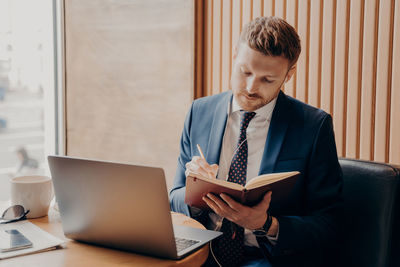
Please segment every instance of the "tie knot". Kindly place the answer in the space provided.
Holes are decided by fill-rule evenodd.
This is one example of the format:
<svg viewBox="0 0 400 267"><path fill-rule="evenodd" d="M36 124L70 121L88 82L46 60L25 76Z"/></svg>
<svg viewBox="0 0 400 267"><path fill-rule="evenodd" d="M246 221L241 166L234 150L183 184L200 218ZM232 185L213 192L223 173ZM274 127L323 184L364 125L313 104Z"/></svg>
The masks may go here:
<svg viewBox="0 0 400 267"><path fill-rule="evenodd" d="M241 126L241 130L246 129L247 129L248 126L250 121L252 120L250 119L253 119L256 114L255 112L244 112L243 114L242 112Z"/></svg>

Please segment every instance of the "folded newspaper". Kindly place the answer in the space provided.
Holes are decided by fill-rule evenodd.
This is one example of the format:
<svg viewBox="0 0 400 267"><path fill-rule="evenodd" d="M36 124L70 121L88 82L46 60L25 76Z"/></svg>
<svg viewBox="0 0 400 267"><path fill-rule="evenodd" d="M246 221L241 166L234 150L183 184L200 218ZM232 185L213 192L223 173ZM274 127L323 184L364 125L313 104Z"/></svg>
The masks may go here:
<svg viewBox="0 0 400 267"><path fill-rule="evenodd" d="M26 238L30 240L33 245L32 247L19 250L12 251L6 252L0 252L0 260L17 256L30 254L40 252L46 251L59 248L62 248L65 241L54 236L50 234L33 224L28 221L21 221L13 223L5 224L0 224L0 233L8 230L15 229L22 233ZM1 245L1 239L0 242Z"/></svg>

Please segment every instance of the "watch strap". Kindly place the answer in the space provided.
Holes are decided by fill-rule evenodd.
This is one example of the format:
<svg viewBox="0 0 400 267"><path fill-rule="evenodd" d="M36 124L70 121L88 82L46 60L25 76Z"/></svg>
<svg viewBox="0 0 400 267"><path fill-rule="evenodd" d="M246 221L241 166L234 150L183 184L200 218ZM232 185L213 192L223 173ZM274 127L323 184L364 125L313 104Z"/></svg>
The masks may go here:
<svg viewBox="0 0 400 267"><path fill-rule="evenodd" d="M272 221L272 217L268 211L267 214L267 219L264 225L260 228L253 230L253 234L257 236L266 236L270 227L271 227Z"/></svg>

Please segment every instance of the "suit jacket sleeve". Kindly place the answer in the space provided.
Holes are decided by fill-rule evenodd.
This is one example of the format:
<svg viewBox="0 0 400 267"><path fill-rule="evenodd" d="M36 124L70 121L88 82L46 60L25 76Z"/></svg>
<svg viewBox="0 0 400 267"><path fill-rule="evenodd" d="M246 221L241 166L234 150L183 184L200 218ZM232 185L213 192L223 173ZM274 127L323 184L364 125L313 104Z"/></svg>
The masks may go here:
<svg viewBox="0 0 400 267"><path fill-rule="evenodd" d="M180 143L180 153L178 159L178 164L173 186L170 192L170 202L171 210L190 216L201 223L205 224L208 218L208 212L186 205L184 201L185 197L186 185L185 166L187 162L191 161L193 156L199 155L196 144L200 144L204 150L207 156L207 161L211 164L218 163L220 145L210 144L210 140L211 132L213 132L214 140L218 141L222 140L224 127L224 123L227 117L227 110L228 104L232 96L231 92L226 92L217 95L196 99L192 104L186 117ZM218 119L218 130L212 127L216 119ZM216 118L215 115L221 116Z"/></svg>
<svg viewBox="0 0 400 267"><path fill-rule="evenodd" d="M334 137L331 115L326 114L321 123L313 143L311 153L306 168L305 198L306 208L303 216L277 216L279 223L279 238L275 246L265 244L271 252L273 256L287 256L294 253L300 254L313 252L314 256L319 254L334 244L339 233L339 222L342 203L342 175L340 166L338 162L336 147Z"/></svg>
<svg viewBox="0 0 400 267"><path fill-rule="evenodd" d="M190 140L190 136L192 116L193 103L186 117L182 134L180 142L180 154L178 158L178 164L174 181L173 187L170 192L170 206L172 211L179 212L189 216L191 215L189 207L184 202L186 186L185 185L186 181L185 170L186 169L185 164L190 161L191 161L192 155Z"/></svg>

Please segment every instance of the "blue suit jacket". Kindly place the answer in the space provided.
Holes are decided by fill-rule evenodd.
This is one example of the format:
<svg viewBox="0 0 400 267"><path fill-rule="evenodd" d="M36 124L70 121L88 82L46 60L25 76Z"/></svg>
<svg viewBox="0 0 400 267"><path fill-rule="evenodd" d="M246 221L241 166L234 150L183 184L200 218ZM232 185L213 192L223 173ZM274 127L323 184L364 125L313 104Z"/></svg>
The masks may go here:
<svg viewBox="0 0 400 267"><path fill-rule="evenodd" d="M325 257L322 253L335 243L338 233L338 219L341 208L342 174L338 161L331 116L323 111L305 104L280 92L273 113L260 167L259 174L290 171L300 171L301 174L289 199L284 206L279 206L272 197L269 212L279 220L279 238L276 245L265 244L277 262L285 262L290 265L294 263L298 264L302 262L306 265L314 265ZM232 91L199 99L194 101L186 118L182 135L178 165L173 187L170 193L170 202L172 210L190 215L189 207L184 203L185 189L185 164L191 160L193 156L199 155L195 144L202 146L206 159L210 164L219 163L220 155L227 117L228 104L232 98Z"/></svg>

